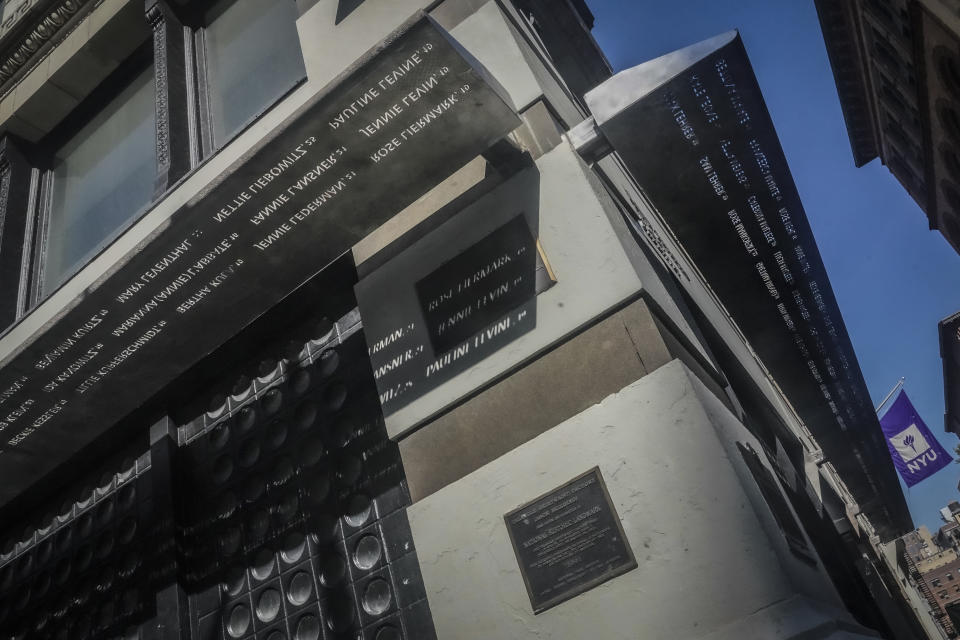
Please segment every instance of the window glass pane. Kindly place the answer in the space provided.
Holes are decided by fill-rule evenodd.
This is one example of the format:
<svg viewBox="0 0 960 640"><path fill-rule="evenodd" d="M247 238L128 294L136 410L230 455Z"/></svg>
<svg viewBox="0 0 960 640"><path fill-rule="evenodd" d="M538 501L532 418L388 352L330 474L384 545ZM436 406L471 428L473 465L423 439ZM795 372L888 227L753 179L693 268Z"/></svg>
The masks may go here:
<svg viewBox="0 0 960 640"><path fill-rule="evenodd" d="M206 29L205 37L210 105L215 144L219 147L254 117L263 111L306 75L295 24L297 16L294 0L237 0L213 20Z"/></svg>
<svg viewBox="0 0 960 640"><path fill-rule="evenodd" d="M43 291L49 291L75 272L122 229L152 199L156 170L155 133L155 95L152 69L143 73L59 151L55 159L53 191L45 258Z"/></svg>

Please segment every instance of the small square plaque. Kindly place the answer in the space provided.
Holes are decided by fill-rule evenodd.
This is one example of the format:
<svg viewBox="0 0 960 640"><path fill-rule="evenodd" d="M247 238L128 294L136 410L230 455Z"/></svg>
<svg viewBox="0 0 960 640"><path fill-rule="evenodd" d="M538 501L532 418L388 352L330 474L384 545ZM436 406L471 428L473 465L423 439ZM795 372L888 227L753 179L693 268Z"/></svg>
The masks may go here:
<svg viewBox="0 0 960 640"><path fill-rule="evenodd" d="M506 524L535 614L540 613L566 600L597 586L638 566L633 553L626 539L618 516L611 501L598 466L559 487L505 515Z"/></svg>

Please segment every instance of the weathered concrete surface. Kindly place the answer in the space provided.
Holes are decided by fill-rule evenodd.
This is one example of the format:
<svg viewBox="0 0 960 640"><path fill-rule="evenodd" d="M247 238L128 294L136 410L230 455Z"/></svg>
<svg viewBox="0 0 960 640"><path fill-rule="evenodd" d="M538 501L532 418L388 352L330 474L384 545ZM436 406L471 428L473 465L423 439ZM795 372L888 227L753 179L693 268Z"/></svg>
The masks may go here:
<svg viewBox="0 0 960 640"><path fill-rule="evenodd" d="M525 638L578 639L598 637L617 640L695 638L792 638L803 630L817 630L809 637L844 637L830 633L854 628L821 567L785 561L782 537L742 461L727 454L735 439L759 445L718 401L703 402L711 395L679 361L673 361L577 415L413 505L408 511L439 638ZM599 466L640 567L534 617L502 517L505 513L595 466Z"/></svg>

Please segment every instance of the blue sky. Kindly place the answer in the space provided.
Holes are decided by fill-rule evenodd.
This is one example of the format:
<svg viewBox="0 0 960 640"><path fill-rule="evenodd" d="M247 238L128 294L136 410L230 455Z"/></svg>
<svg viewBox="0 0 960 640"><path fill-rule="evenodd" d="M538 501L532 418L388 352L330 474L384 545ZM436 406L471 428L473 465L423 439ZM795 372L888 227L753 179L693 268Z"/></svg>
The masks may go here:
<svg viewBox="0 0 960 640"><path fill-rule="evenodd" d="M684 0L676 3L659 0L587 0L596 17L594 35L617 71L734 28L740 31L784 149L872 397L876 406L902 375L906 378L906 389L917 410L943 444L951 452L959 440L943 430L943 383L936 322L960 308L960 258L939 234L928 230L925 215L878 159L859 169L855 168L835 86L813 1L771 2L767 0ZM940 528L938 508L959 497L960 465L954 464L905 493L915 523Z"/></svg>

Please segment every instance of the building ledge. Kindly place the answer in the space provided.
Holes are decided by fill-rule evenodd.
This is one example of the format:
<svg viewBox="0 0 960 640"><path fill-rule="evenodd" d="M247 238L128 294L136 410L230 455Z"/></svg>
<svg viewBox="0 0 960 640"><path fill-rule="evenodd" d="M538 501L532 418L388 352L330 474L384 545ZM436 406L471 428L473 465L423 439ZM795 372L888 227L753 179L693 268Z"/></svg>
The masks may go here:
<svg viewBox="0 0 960 640"><path fill-rule="evenodd" d="M861 167L880 155L880 145L875 133L876 128L871 114L869 97L864 74L865 65L857 43L856 30L850 11L850 4L841 0L816 0L816 6L828 55L834 75L844 118L856 167Z"/></svg>

